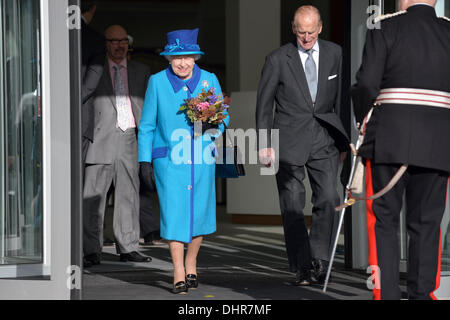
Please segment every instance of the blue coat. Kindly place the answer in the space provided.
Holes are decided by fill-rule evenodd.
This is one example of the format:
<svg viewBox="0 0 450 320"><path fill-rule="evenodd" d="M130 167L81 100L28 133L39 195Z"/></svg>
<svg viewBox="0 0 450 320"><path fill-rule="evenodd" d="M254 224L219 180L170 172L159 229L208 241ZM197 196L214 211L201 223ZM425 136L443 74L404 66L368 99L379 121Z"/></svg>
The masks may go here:
<svg viewBox="0 0 450 320"><path fill-rule="evenodd" d="M182 81L175 75L170 67L166 70L154 75L150 78L139 127L138 142L139 162L153 162L155 178L161 209L161 235L163 239L191 243L193 237L211 234L216 231L215 161L213 154L215 147L210 135L194 138L193 128L185 114L178 111L185 99L196 96L204 89L215 87L217 94L221 94L221 87L216 76L195 66L192 78L187 81ZM224 126L220 124L220 135L224 130ZM224 121L228 125L229 117Z"/></svg>

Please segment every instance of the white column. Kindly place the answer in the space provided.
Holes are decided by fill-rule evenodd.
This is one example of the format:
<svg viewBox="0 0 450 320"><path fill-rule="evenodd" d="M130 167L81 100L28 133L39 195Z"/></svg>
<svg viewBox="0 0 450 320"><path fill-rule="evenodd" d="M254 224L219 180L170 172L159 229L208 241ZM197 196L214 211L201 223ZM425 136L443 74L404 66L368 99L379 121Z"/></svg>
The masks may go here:
<svg viewBox="0 0 450 320"><path fill-rule="evenodd" d="M266 55L280 46L280 25L281 27L280 18L281 13L280 4L280 0L240 0L240 5L239 28L240 37L239 41L240 45L240 91L256 91L259 82L261 70L264 64Z"/></svg>
<svg viewBox="0 0 450 320"><path fill-rule="evenodd" d="M281 35L280 28L281 7L280 0L237 0L235 1L226 1L226 24L227 33L226 40L227 60L227 86L233 100L230 110L231 120L231 127L244 129L255 128L256 93L265 59L268 54L279 47ZM227 212L233 214L266 214L271 215L280 214L277 189L274 176L268 177L260 177L260 165L246 165L246 176L235 180L229 179L227 185ZM255 145L249 147L256 149Z"/></svg>
<svg viewBox="0 0 450 320"><path fill-rule="evenodd" d="M352 0L352 29L351 39L352 83L355 83L355 76L361 64L364 45L365 43L366 29L367 31L366 23L368 16L366 12L369 5L369 0ZM368 242L366 222L366 209L365 202L359 202L352 207L352 257L353 268L358 269L365 269L368 264ZM358 136L358 132L354 126L352 126L352 141L355 142Z"/></svg>

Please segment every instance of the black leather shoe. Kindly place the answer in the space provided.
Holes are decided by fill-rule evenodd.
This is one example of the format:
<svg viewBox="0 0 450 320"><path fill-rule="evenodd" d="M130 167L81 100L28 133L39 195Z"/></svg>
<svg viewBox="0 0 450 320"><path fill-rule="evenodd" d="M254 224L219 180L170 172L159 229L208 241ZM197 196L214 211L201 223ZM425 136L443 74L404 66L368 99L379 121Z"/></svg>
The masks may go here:
<svg viewBox="0 0 450 320"><path fill-rule="evenodd" d="M296 279L294 285L297 286L310 286L311 284L311 274L310 270L299 270L298 272L297 270Z"/></svg>
<svg viewBox="0 0 450 320"><path fill-rule="evenodd" d="M173 294L183 294L183 295L188 293L188 288L186 284L186 282L182 281L175 284L174 285L172 291Z"/></svg>
<svg viewBox="0 0 450 320"><path fill-rule="evenodd" d="M153 243L153 233L149 232L151 233L149 233L145 236L144 236L143 240L144 238L144 245L152 245Z"/></svg>
<svg viewBox="0 0 450 320"><path fill-rule="evenodd" d="M92 267L92 263L84 258L83 259L83 268L88 268Z"/></svg>
<svg viewBox="0 0 450 320"><path fill-rule="evenodd" d="M198 279L197 275L191 274L190 274L186 276L186 284L188 288L192 289L196 289L198 286Z"/></svg>
<svg viewBox="0 0 450 320"><path fill-rule="evenodd" d="M136 262L151 262L152 260L152 258L147 256L144 256L139 253L135 251L133 252L124 254L120 254L120 261L123 262L129 262L127 261Z"/></svg>
<svg viewBox="0 0 450 320"><path fill-rule="evenodd" d="M143 239L144 239L143 245L148 246L152 245L153 246L159 246L166 245L168 244L166 240L162 239L160 235L160 230L156 230L158 231L151 232L146 235Z"/></svg>
<svg viewBox="0 0 450 320"><path fill-rule="evenodd" d="M86 255L84 258L85 267L90 267L96 265L100 265L101 261L101 254L94 253L92 254Z"/></svg>
<svg viewBox="0 0 450 320"><path fill-rule="evenodd" d="M314 277L317 283L320 284L324 284L326 277L328 266L328 262L323 260L319 260L319 259L313 261L314 275Z"/></svg>
<svg viewBox="0 0 450 320"><path fill-rule="evenodd" d="M103 242L103 246L114 246L115 244L116 243L112 240L108 238L105 238Z"/></svg>

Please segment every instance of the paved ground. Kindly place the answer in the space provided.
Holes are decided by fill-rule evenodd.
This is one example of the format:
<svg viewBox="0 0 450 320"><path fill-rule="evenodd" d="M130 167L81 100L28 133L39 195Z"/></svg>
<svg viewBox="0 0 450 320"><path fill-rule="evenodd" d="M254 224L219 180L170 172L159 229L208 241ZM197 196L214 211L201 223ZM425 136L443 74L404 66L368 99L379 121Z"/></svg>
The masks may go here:
<svg viewBox="0 0 450 320"><path fill-rule="evenodd" d="M327 293L323 293L320 285L304 288L292 286L294 275L288 271L281 226L232 225L222 209L219 215L218 232L206 238L199 255L198 268L200 285L197 290L190 290L187 296L174 295L170 293L172 281L172 268L168 246L141 246L142 252L152 257L153 262L146 264L120 263L113 247L104 249L102 265L91 268L85 271L83 287L83 299L92 300L102 299L113 300L221 300L367 300L373 298L366 286L367 275L363 272L343 270L343 256L338 254L331 284Z"/></svg>

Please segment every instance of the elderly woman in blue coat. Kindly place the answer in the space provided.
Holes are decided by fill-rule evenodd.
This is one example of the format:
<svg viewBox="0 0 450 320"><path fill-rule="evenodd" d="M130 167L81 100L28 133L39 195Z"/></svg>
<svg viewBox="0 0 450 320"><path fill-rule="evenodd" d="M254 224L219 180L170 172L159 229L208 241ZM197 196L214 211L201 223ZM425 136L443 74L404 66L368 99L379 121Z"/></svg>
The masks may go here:
<svg viewBox="0 0 450 320"><path fill-rule="evenodd" d="M161 211L161 237L168 240L174 268L174 284L172 292L176 294L186 294L189 288L198 287L197 270L197 256L204 236L214 233L216 228L215 165L213 140L223 133L225 128L223 124L219 125L218 130L198 130L179 109L186 99L197 96L205 89L215 88L216 94L221 94L220 83L215 75L199 68L195 62L203 53L197 43L198 29L193 30L180 30L168 33L168 44L161 54L167 58L170 64L168 68L150 78L139 128L138 141L140 167L142 179L147 186L151 185L152 162ZM184 247L187 243L187 253L184 259ZM224 122L227 126L230 120L228 115Z"/></svg>

